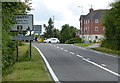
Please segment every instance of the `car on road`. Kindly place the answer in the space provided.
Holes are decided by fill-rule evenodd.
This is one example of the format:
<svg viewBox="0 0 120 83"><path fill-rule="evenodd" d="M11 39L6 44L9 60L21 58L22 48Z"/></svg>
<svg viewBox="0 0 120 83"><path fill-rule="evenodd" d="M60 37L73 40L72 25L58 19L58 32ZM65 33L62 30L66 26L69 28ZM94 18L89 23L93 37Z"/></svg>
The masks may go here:
<svg viewBox="0 0 120 83"><path fill-rule="evenodd" d="M59 43L61 42L57 39L59 38L50 38L43 41L45 43Z"/></svg>

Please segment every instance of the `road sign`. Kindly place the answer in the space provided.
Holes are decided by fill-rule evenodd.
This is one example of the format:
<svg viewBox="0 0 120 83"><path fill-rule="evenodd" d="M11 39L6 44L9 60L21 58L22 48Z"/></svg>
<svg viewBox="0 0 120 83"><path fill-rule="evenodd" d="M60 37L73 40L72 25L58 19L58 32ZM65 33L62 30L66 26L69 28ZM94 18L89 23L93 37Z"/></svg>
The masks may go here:
<svg viewBox="0 0 120 83"><path fill-rule="evenodd" d="M30 36L14 36L13 35L12 40L22 40L20 41L25 40L34 40L34 37Z"/></svg>
<svg viewBox="0 0 120 83"><path fill-rule="evenodd" d="M42 25L33 25L34 33L34 35L38 34L39 36L42 32Z"/></svg>
<svg viewBox="0 0 120 83"><path fill-rule="evenodd" d="M16 21L18 23L14 24L11 28L11 31L32 31L33 29L33 15L32 14L29 14L25 15L16 15L13 17Z"/></svg>

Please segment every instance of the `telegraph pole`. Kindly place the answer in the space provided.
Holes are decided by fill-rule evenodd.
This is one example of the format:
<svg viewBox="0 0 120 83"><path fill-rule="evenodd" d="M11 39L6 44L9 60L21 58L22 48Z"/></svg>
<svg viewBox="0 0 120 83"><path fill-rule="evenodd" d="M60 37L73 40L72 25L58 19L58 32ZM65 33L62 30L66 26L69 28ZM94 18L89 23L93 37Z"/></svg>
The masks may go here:
<svg viewBox="0 0 120 83"><path fill-rule="evenodd" d="M54 37L54 15L53 17L53 39Z"/></svg>

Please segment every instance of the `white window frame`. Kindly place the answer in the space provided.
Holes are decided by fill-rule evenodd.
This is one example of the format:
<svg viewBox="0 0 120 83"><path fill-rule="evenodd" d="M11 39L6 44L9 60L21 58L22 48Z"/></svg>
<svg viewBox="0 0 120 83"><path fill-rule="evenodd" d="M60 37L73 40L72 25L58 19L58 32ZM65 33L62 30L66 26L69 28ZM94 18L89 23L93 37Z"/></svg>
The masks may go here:
<svg viewBox="0 0 120 83"><path fill-rule="evenodd" d="M99 27L95 27L95 31L99 31Z"/></svg>
<svg viewBox="0 0 120 83"><path fill-rule="evenodd" d="M99 19L95 19L95 23L99 23Z"/></svg>

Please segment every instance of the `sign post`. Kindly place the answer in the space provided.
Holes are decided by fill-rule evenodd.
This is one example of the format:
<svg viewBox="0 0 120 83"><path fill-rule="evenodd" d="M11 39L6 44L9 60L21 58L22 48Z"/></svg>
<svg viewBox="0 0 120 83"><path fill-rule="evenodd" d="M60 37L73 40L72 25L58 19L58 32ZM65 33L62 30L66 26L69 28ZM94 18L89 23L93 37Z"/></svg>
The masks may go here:
<svg viewBox="0 0 120 83"><path fill-rule="evenodd" d="M30 59L31 57L31 39L30 41ZM31 30L30 32L30 37L31 35Z"/></svg>
<svg viewBox="0 0 120 83"><path fill-rule="evenodd" d="M19 32L23 31L21 32L26 31L30 31L30 36L25 37L27 36L18 36L18 35L13 37L12 40L17 40L16 49L16 61L18 61L18 41L21 40L29 40L30 42L30 59L31 57L31 40L32 40L35 38L31 36L31 31L33 31L33 15L31 14L27 14L25 15L16 15L12 18L14 18L16 22L16 24L15 24L11 27L11 31L13 31L14 33L14 31L19 33Z"/></svg>

